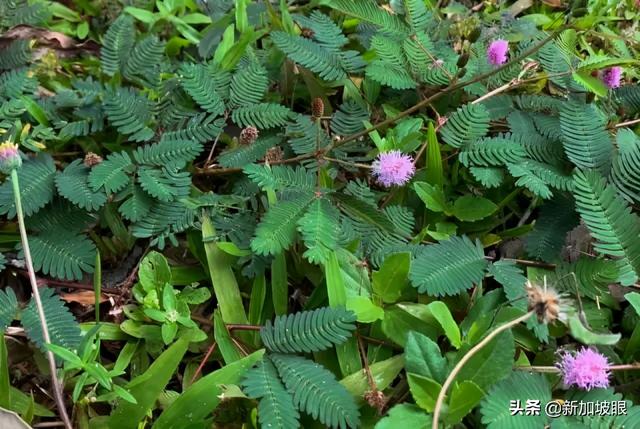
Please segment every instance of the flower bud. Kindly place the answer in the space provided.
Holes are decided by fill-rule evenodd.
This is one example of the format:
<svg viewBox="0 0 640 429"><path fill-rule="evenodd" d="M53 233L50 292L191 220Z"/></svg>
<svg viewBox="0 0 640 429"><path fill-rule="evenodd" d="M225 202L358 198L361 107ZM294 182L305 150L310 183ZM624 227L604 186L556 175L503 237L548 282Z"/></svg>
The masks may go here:
<svg viewBox="0 0 640 429"><path fill-rule="evenodd" d="M0 144L0 171L4 174L9 174L13 170L20 167L22 164L22 160L17 145L9 141Z"/></svg>

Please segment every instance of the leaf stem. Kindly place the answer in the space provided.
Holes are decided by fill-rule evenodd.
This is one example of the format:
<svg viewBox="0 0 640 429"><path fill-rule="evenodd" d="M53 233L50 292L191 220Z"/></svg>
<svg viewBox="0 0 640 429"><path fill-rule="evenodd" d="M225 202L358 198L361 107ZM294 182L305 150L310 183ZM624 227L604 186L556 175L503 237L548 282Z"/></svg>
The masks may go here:
<svg viewBox="0 0 640 429"><path fill-rule="evenodd" d="M443 403L448 389L455 379L457 375L466 363L479 351L490 342L499 334L506 330L511 328L516 325L529 319L536 311L533 310L497 328L489 334L481 341L469 350L455 366L445 381L440 391L435 405L432 423L432 429L438 429L440 415Z"/></svg>
<svg viewBox="0 0 640 429"><path fill-rule="evenodd" d="M11 178L16 207L17 216L24 256L34 299L39 317L43 334L43 338L45 345L51 344L49 333L44 310L38 288L37 280L33 266L24 219L17 169L11 170ZM61 419L67 429L73 429L65 407L62 385L57 377L57 369L54 354L48 349L46 355L48 360L51 373L51 378L54 397Z"/></svg>

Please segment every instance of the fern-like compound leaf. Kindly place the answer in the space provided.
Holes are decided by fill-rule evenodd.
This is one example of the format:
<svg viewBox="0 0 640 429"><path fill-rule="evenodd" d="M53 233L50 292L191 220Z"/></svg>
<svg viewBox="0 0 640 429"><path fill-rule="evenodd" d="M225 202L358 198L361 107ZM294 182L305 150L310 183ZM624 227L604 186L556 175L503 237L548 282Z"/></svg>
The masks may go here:
<svg viewBox="0 0 640 429"><path fill-rule="evenodd" d="M347 76L340 63L340 58L335 54L325 49L320 45L311 40L279 31L275 31L271 33L271 39L276 46L288 56L291 60L316 73L322 78L330 81L343 79Z"/></svg>
<svg viewBox="0 0 640 429"><path fill-rule="evenodd" d="M291 429L299 427L299 414L294 406L292 397L287 391L278 376L278 372L269 359L265 357L253 368L246 372L242 385L244 393L249 397L255 399L259 399L258 410L258 419L262 427L267 427L277 429Z"/></svg>
<svg viewBox="0 0 640 429"><path fill-rule="evenodd" d="M316 186L316 179L314 175L310 173L302 166L295 168L289 166L281 165L270 166L263 164L249 164L243 170L246 175L255 183L263 189L272 189L278 192L284 190L313 190Z"/></svg>
<svg viewBox="0 0 640 429"><path fill-rule="evenodd" d="M329 4L331 8L338 10L344 14L375 25L384 33L399 36L404 36L409 33L409 29L403 21L398 15L394 15L383 9L374 0L332 0Z"/></svg>
<svg viewBox="0 0 640 429"><path fill-rule="evenodd" d="M339 53L342 47L348 43L348 39L343 34L339 27L331 18L315 9L308 17L301 15L294 15L294 20L303 28L311 30L312 33L310 37L312 38L325 49L332 52Z"/></svg>
<svg viewBox="0 0 640 429"><path fill-rule="evenodd" d="M120 191L129 183L130 179L127 173L132 165L131 157L125 152L116 152L111 154L99 164L94 166L89 174L89 184L95 192L102 188L108 193L112 193Z"/></svg>
<svg viewBox="0 0 640 429"><path fill-rule="evenodd" d="M225 109L224 103L221 97L216 90L216 82L209 69L204 64L183 64L180 70L181 76L181 83L186 92L195 100L198 105L210 113L215 115L219 115L223 113Z"/></svg>
<svg viewBox="0 0 640 429"><path fill-rule="evenodd" d="M286 131L289 144L294 152L299 155L304 154L326 147L330 142L329 137L324 129L319 128L316 123L312 120L310 116L300 114L296 117L294 122L288 124ZM332 127L337 115L337 112L332 121ZM341 120L340 124L348 122ZM348 124L353 124L350 119Z"/></svg>
<svg viewBox="0 0 640 429"><path fill-rule="evenodd" d="M428 246L421 251L411 265L410 280L420 293L427 293L434 296L455 295L481 282L484 276L488 262L484 257L484 253L481 243L477 240L474 244L467 236L453 237L449 240Z"/></svg>
<svg viewBox="0 0 640 429"><path fill-rule="evenodd" d="M162 170L148 167L143 167L138 170L138 180L143 190L153 197L161 201L168 202L174 201L177 197L185 194L184 190L189 188L191 181L190 173L185 171L176 171L164 168Z"/></svg>
<svg viewBox="0 0 640 429"><path fill-rule="evenodd" d="M365 128L364 121L369 121L369 112L359 104L350 100L348 100L340 106L338 110L334 114L331 121L331 131L335 134L342 136L347 136L361 131Z"/></svg>
<svg viewBox="0 0 640 429"><path fill-rule="evenodd" d="M310 206L308 210L298 222L298 229L301 234L307 250L302 254L312 263L324 263L327 258L328 252L335 249L338 244L338 238L340 231L340 226L339 222L340 214L339 210L334 206L325 198L317 198Z"/></svg>
<svg viewBox="0 0 640 429"><path fill-rule="evenodd" d="M484 105L480 104L466 104L455 111L448 119L441 132L443 140L448 144L456 148L462 148L476 139L485 136L489 128L490 117Z"/></svg>
<svg viewBox="0 0 640 429"><path fill-rule="evenodd" d="M138 185L133 185L130 196L121 205L118 210L123 217L128 220L135 223L143 219L150 210L154 200Z"/></svg>
<svg viewBox="0 0 640 429"><path fill-rule="evenodd" d="M89 185L89 167L87 167L78 159L69 164L64 171L57 174L55 180L59 194L78 206L89 211L95 211L104 205L107 200L106 194L102 190L94 191Z"/></svg>
<svg viewBox="0 0 640 429"><path fill-rule="evenodd" d="M567 156L576 166L586 169L596 169L604 174L608 173L613 151L613 147L602 118L594 105L575 102L568 102L563 105L560 111L560 124L562 140Z"/></svg>
<svg viewBox="0 0 640 429"><path fill-rule="evenodd" d="M179 140L184 141L193 140L199 143L203 143L214 140L221 133L225 123L223 118L216 118L216 115L208 115L204 112L191 117L187 120L182 121L171 131L164 132L161 137L161 141Z"/></svg>
<svg viewBox="0 0 640 429"><path fill-rule="evenodd" d="M280 201L270 208L264 216L256 229L255 236L251 242L251 249L258 254L265 255L273 255L278 254L290 247L295 238L297 222L305 211L314 198L314 194L308 191L307 193L298 195L289 200Z"/></svg>
<svg viewBox="0 0 640 429"><path fill-rule="evenodd" d="M512 163L518 163L524 161L527 155L524 149L518 141L511 139L509 135L495 137L478 139L467 145L460 151L459 156L460 162L467 166L475 165L478 166L502 166Z"/></svg>
<svg viewBox="0 0 640 429"><path fill-rule="evenodd" d="M50 339L52 343L70 350L76 350L79 345L82 338L79 324L68 309L52 289L46 288L40 289L40 295L47 323ZM21 314L21 322L29 339L30 339L43 351L47 351L44 345L44 340L42 328L33 297Z"/></svg>
<svg viewBox="0 0 640 429"><path fill-rule="evenodd" d="M620 266L620 281L625 285L633 284L640 274L640 242L638 238L640 234L640 218L632 212L625 202L616 192L614 187L607 184L601 174L594 170L576 170L574 174L576 208L595 241L594 249L600 253L618 259Z"/></svg>
<svg viewBox="0 0 640 429"><path fill-rule="evenodd" d="M55 166L52 158L49 154L41 153L34 158L29 158L18 171L19 183L23 209L26 217L30 216L36 213L53 199L55 187L54 183L55 173ZM16 214L15 203L11 180L10 176L0 187L0 214L7 214L7 218L13 218Z"/></svg>
<svg viewBox="0 0 640 429"><path fill-rule="evenodd" d="M518 400L524 403L529 400L536 400L546 404L551 400L550 387L544 375L540 374L514 371L509 377L493 386L481 404L480 411L482 415L482 422L489 429L510 429L515 427L523 429L534 429L548 425L547 415L532 416L518 415L512 416L510 412L501 405L504 401Z"/></svg>
<svg viewBox="0 0 640 429"><path fill-rule="evenodd" d="M67 231L54 229L56 230L45 231L29 237L29 242L35 270L59 279L76 280L82 279L84 273L92 273L95 261L96 248L92 241L82 234L71 234Z"/></svg>
<svg viewBox="0 0 640 429"><path fill-rule="evenodd" d="M613 161L610 179L612 183L626 200L633 204L640 203L640 140L633 131L623 128L618 131L617 136L617 141L618 151Z"/></svg>
<svg viewBox="0 0 640 429"><path fill-rule="evenodd" d="M271 103L261 103L253 105L241 107L234 109L232 113L232 121L243 127L253 126L260 129L266 129L284 126L294 116L291 110L287 107L279 104Z"/></svg>
<svg viewBox="0 0 640 429"><path fill-rule="evenodd" d="M578 215L575 211L575 204L573 200L565 197L557 196L547 202L543 205L539 216L536 221L533 229L526 237L525 244L525 248L528 254L534 258L549 262L559 259L561 249L564 244L567 233L577 225L579 221Z"/></svg>
<svg viewBox="0 0 640 429"><path fill-rule="evenodd" d="M4 290L0 290L0 334L1 336L14 319L17 313L18 309L18 304L16 296L12 289L8 287Z"/></svg>
<svg viewBox="0 0 640 429"><path fill-rule="evenodd" d="M427 9L425 2L421 0L405 0L405 11L409 22L413 31L418 32L426 30L429 24L431 17Z"/></svg>
<svg viewBox="0 0 640 429"><path fill-rule="evenodd" d="M8 71L0 75L0 98L3 97L8 99L15 98L28 94L32 94L37 90L38 82L33 73L27 68L19 68L14 70Z"/></svg>
<svg viewBox="0 0 640 429"><path fill-rule="evenodd" d="M200 153L203 149L203 145L196 141L188 140L175 140L163 139L158 143L138 147L133 154L133 156L137 163L141 164L157 166L164 166L168 168L182 168L189 162L193 161Z"/></svg>
<svg viewBox="0 0 640 429"><path fill-rule="evenodd" d="M152 108L150 100L130 87L120 87L106 92L103 107L108 119L111 124L117 128L120 133L128 135L130 140L135 141L145 141L149 140L154 136L154 132L148 125L151 119L151 110Z"/></svg>
<svg viewBox="0 0 640 429"><path fill-rule="evenodd" d="M105 34L101 51L101 61L102 71L107 75L112 76L121 69L129 57L135 40L135 36L132 17L122 13L111 25Z"/></svg>
<svg viewBox="0 0 640 429"><path fill-rule="evenodd" d="M268 149L276 146L280 142L280 138L276 136L265 136L257 139L253 144L247 145L242 145L232 150L225 152L219 156L218 161L223 167L243 167L256 161L264 157Z"/></svg>
<svg viewBox="0 0 640 429"><path fill-rule="evenodd" d="M329 427L342 429L357 428L359 424L359 414L358 407L350 393L337 381L332 373L317 363L299 356L280 354L274 354L270 357L286 387L288 392L292 395L294 403L297 407Z"/></svg>
<svg viewBox="0 0 640 429"><path fill-rule="evenodd" d="M267 321L260 331L260 335L265 347L274 352L287 353L302 352L307 353L321 351L343 343L349 339L356 328L355 323L356 318L355 314L343 308L324 307L316 310L299 312L294 314L277 316L273 323Z"/></svg>
<svg viewBox="0 0 640 429"><path fill-rule="evenodd" d="M127 55L123 70L123 75L128 79L134 81L139 81L144 85L155 89L159 84L159 80L160 66L164 56L165 44L158 39L155 35L148 35L136 44L132 51Z"/></svg>
<svg viewBox="0 0 640 429"><path fill-rule="evenodd" d="M255 63L251 63L249 67L240 69L233 75L230 88L230 99L231 105L235 107L250 106L259 103L263 98L268 88L269 82L266 70L259 64Z"/></svg>

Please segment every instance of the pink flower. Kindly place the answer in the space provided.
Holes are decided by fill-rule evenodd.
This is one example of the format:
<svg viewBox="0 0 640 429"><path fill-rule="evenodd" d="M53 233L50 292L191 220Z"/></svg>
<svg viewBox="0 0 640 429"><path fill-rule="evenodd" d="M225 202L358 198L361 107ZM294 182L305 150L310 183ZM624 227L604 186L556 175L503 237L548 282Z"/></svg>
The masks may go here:
<svg viewBox="0 0 640 429"><path fill-rule="evenodd" d="M569 386L575 385L582 389L589 390L596 388L608 388L610 373L608 358L590 348L584 348L574 354L566 352L562 355L561 360L557 365L562 373L564 383Z"/></svg>
<svg viewBox="0 0 640 429"><path fill-rule="evenodd" d="M604 70L601 75L601 79L609 89L619 88L622 75L622 67L615 66Z"/></svg>
<svg viewBox="0 0 640 429"><path fill-rule="evenodd" d="M9 174L12 170L21 166L22 162L18 149L17 145L9 141L0 144L0 171L5 174Z"/></svg>
<svg viewBox="0 0 640 429"><path fill-rule="evenodd" d="M487 58L489 63L495 66L501 65L507 62L508 56L508 51L509 47L508 45L508 41L500 39L492 42L489 46L487 50Z"/></svg>
<svg viewBox="0 0 640 429"><path fill-rule="evenodd" d="M415 168L413 160L410 156L402 154L399 150L395 150L379 154L377 159L372 163L373 175L377 177L378 181L387 187L394 185L402 185L408 182L415 172Z"/></svg>

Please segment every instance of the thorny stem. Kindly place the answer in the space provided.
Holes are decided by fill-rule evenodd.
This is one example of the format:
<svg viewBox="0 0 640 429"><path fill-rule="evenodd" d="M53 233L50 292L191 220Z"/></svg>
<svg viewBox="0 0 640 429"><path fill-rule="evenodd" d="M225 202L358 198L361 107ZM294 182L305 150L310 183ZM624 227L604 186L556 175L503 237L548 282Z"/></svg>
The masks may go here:
<svg viewBox="0 0 640 429"><path fill-rule="evenodd" d="M432 423L432 429L438 429L440 415L443 403L448 389L455 379L457 375L466 363L479 351L490 342L499 334L504 331L511 328L528 319L536 312L533 310L497 328L489 334L481 341L469 350L455 366L445 381L440 391L435 405Z"/></svg>
<svg viewBox="0 0 640 429"><path fill-rule="evenodd" d="M323 159L340 164L351 167L369 169L373 168L370 165L350 162L338 159L325 156L323 156Z"/></svg>
<svg viewBox="0 0 640 429"><path fill-rule="evenodd" d="M37 280L33 266L24 220L17 170L13 169L11 172L11 178L16 207L17 216L23 251L32 289L33 298L35 302L43 333L43 338L45 345L51 344L46 318L39 292ZM61 419L67 429L73 429L65 407L62 385L57 377L57 369L55 359L53 354L49 349L46 354L49 364L54 397Z"/></svg>

